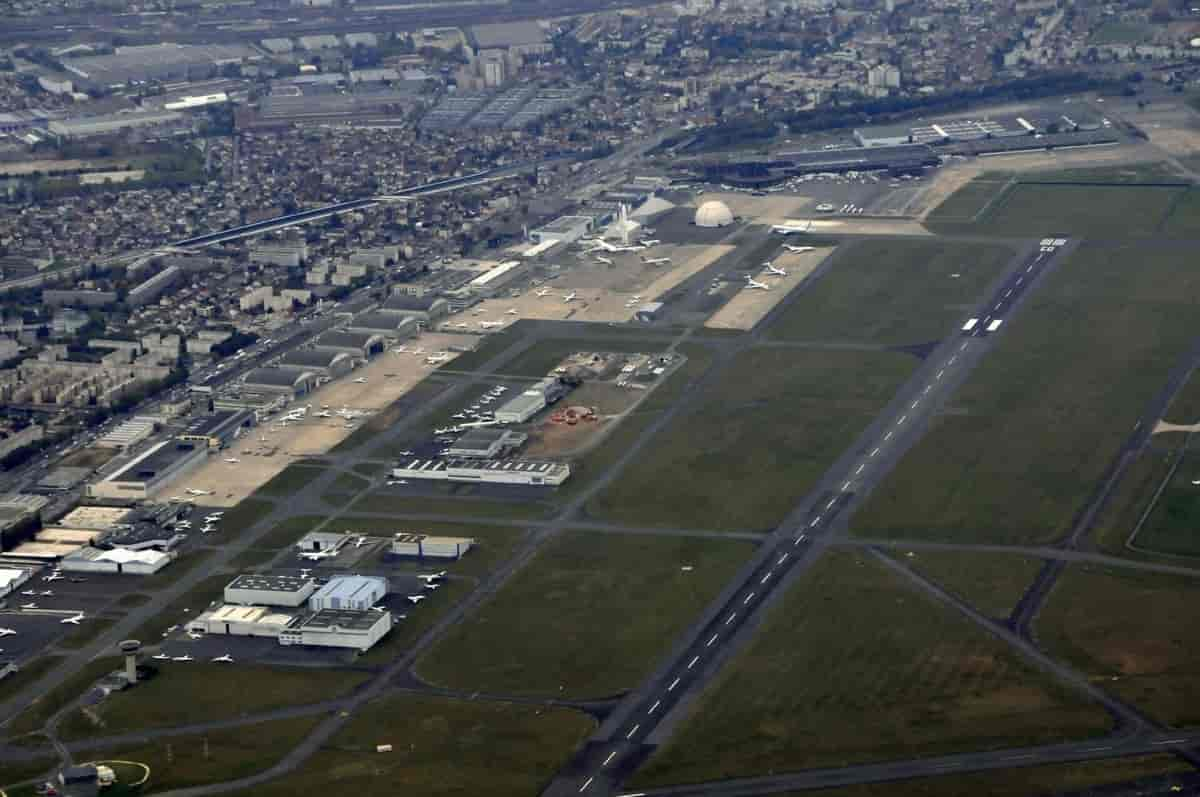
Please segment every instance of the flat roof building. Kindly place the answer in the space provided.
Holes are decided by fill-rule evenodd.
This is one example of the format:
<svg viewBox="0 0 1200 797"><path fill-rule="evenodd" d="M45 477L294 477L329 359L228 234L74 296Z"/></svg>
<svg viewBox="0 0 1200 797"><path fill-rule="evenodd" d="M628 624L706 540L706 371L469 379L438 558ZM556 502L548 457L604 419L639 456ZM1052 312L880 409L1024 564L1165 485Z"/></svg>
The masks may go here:
<svg viewBox="0 0 1200 797"><path fill-rule="evenodd" d="M226 603L253 606L278 606L296 608L302 606L316 590L316 582L312 578L287 575L263 574L244 574L237 577L224 588L224 599Z"/></svg>
<svg viewBox="0 0 1200 797"><path fill-rule="evenodd" d="M296 543L296 548L301 552L329 552L339 550L349 539L349 535L329 532L309 532Z"/></svg>
<svg viewBox="0 0 1200 797"><path fill-rule="evenodd" d="M192 124L189 118L180 113L172 111L138 111L110 115L51 121L46 129L58 141L67 141L118 135L134 130L169 132L185 131L191 129Z"/></svg>
<svg viewBox="0 0 1200 797"><path fill-rule="evenodd" d="M283 632L291 625L298 622L297 616L293 613L262 606L223 605L215 609L204 612L188 623L186 627L188 631L208 634L276 638L280 638Z"/></svg>
<svg viewBox="0 0 1200 797"><path fill-rule="evenodd" d="M141 442L151 436L157 428L158 419L151 417L137 416L119 425L95 443L99 447L114 448L125 450Z"/></svg>
<svg viewBox="0 0 1200 797"><path fill-rule="evenodd" d="M207 448L188 441L168 440L155 445L126 465L100 481L89 485L87 490L90 497L136 500L149 498L151 494L171 480L192 471L205 461Z"/></svg>
<svg viewBox="0 0 1200 797"><path fill-rule="evenodd" d="M559 217L546 224L530 232L530 238L537 244L549 241L561 243L573 243L592 231L595 219L591 216L573 215Z"/></svg>
<svg viewBox="0 0 1200 797"><path fill-rule="evenodd" d="M541 486L556 486L563 483L570 475L570 466L566 463L531 460L503 460L499 461L464 459L444 460L411 459L403 462L391 471L394 478Z"/></svg>
<svg viewBox="0 0 1200 797"><path fill-rule="evenodd" d="M530 389L518 394L495 410L494 417L498 423L523 423L531 418L547 406L546 394L540 390Z"/></svg>
<svg viewBox="0 0 1200 797"><path fill-rule="evenodd" d="M448 446L448 456L455 458L493 459L508 451L518 448L526 442L527 434L496 428L480 427L469 430Z"/></svg>
<svg viewBox="0 0 1200 797"><path fill-rule="evenodd" d="M475 540L471 538L433 536L419 533L402 532L394 534L390 549L390 554L397 557L418 558L459 559L474 545Z"/></svg>
<svg viewBox="0 0 1200 797"><path fill-rule="evenodd" d="M390 631L393 623L391 613L387 611L354 611L326 609L315 613L283 631L278 637L282 645L305 645L356 649L364 652L372 647Z"/></svg>

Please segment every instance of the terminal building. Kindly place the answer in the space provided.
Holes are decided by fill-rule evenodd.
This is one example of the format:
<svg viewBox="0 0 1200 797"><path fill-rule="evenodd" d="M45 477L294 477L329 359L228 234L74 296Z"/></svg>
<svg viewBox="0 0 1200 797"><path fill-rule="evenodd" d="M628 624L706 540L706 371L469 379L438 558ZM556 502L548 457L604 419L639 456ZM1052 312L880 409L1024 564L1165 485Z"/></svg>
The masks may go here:
<svg viewBox="0 0 1200 797"><path fill-rule="evenodd" d="M201 444L213 449L225 447L240 435L244 429L254 425L255 414L247 410L220 410L192 420L177 438L181 440Z"/></svg>
<svg viewBox="0 0 1200 797"><path fill-rule="evenodd" d="M566 463L535 460L501 460L455 459L443 460L412 459L404 462L391 471L395 479L414 479L539 486L557 486L566 481L570 474L570 466Z"/></svg>
<svg viewBox="0 0 1200 797"><path fill-rule="evenodd" d="M206 461L207 447L190 441L170 439L157 444L118 470L98 482L88 485L87 492L90 497L133 500L144 500L170 481L194 470Z"/></svg>

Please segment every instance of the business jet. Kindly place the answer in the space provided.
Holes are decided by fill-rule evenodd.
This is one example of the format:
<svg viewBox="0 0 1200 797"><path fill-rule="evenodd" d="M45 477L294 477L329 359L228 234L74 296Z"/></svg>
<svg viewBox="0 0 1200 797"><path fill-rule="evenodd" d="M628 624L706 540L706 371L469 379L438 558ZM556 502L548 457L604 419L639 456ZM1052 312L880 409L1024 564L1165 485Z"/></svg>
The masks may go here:
<svg viewBox="0 0 1200 797"><path fill-rule="evenodd" d="M204 496L213 495L215 491L208 491L197 489L186 489L185 491L188 495L197 496Z"/></svg>
<svg viewBox="0 0 1200 797"><path fill-rule="evenodd" d="M596 256L595 259L597 262L602 263L606 265L613 265L613 261L611 259L601 256Z"/></svg>
<svg viewBox="0 0 1200 797"><path fill-rule="evenodd" d="M506 314L511 315L519 315L518 311L514 308L510 308L510 309L506 311Z"/></svg>
<svg viewBox="0 0 1200 797"><path fill-rule="evenodd" d="M204 634L190 629L187 633L188 638L192 640L198 640L203 638Z"/></svg>
<svg viewBox="0 0 1200 797"><path fill-rule="evenodd" d="M407 480L389 480L386 482L386 486L403 486L408 484Z"/></svg>
<svg viewBox="0 0 1200 797"><path fill-rule="evenodd" d="M194 661L194 658L189 655L180 656L174 657L171 660L175 662L189 662Z"/></svg>
<svg viewBox="0 0 1200 797"><path fill-rule="evenodd" d="M335 555L335 553L331 551L317 551L315 552L303 552L299 554L300 558L310 561L320 561Z"/></svg>
<svg viewBox="0 0 1200 797"><path fill-rule="evenodd" d="M0 637L3 637L15 635L18 633L16 630L9 628L0 628Z"/></svg>
<svg viewBox="0 0 1200 797"><path fill-rule="evenodd" d="M315 417L320 418L330 418L334 416L330 411L326 410L320 412L315 415Z"/></svg>
<svg viewBox="0 0 1200 797"><path fill-rule="evenodd" d="M783 277L787 276L786 270L776 267L771 261L764 264L767 270L771 275Z"/></svg>
<svg viewBox="0 0 1200 797"><path fill-rule="evenodd" d="M225 462L232 464L236 464L240 463L240 459L232 457L225 458Z"/></svg>
<svg viewBox="0 0 1200 797"><path fill-rule="evenodd" d="M355 541L355 547L359 548L367 543L367 538L364 536L358 536Z"/></svg>
<svg viewBox="0 0 1200 797"><path fill-rule="evenodd" d="M751 289L770 290L770 285L755 280L747 274L746 279L747 288Z"/></svg>
<svg viewBox="0 0 1200 797"><path fill-rule="evenodd" d="M38 594L45 597L50 597L55 594L53 590L43 590Z"/></svg>
<svg viewBox="0 0 1200 797"><path fill-rule="evenodd" d="M649 247L657 245L662 242L658 239L644 239L639 242L643 245Z"/></svg>
<svg viewBox="0 0 1200 797"><path fill-rule="evenodd" d="M150 657L154 660L162 661L169 660L171 657L164 653L160 653Z"/></svg>
<svg viewBox="0 0 1200 797"><path fill-rule="evenodd" d="M82 612L77 615L60 620L60 624L64 624L79 625L84 618L84 614Z"/></svg>
<svg viewBox="0 0 1200 797"><path fill-rule="evenodd" d="M434 582L445 577L447 571L439 571L441 572L430 574L422 574L418 575L418 578L430 583Z"/></svg>
<svg viewBox="0 0 1200 797"><path fill-rule="evenodd" d="M364 377L360 377L353 380L356 383L361 384L365 384L369 381Z"/></svg>
<svg viewBox="0 0 1200 797"><path fill-rule="evenodd" d="M539 297L539 298L544 297L550 294L551 290L548 288L541 288L535 292L535 295Z"/></svg>
<svg viewBox="0 0 1200 797"><path fill-rule="evenodd" d="M505 322L497 321L480 321L479 324L480 327L486 329L494 328L503 326Z"/></svg>
<svg viewBox="0 0 1200 797"><path fill-rule="evenodd" d="M414 604L418 604L418 603L427 597L424 595L411 595L406 598Z"/></svg>
<svg viewBox="0 0 1200 797"><path fill-rule="evenodd" d="M21 605L20 608L24 610L33 610L39 608L36 602L31 602L26 604Z"/></svg>
<svg viewBox="0 0 1200 797"><path fill-rule="evenodd" d="M430 591L433 591L439 588L440 584L435 582L427 582L423 585L423 589Z"/></svg>
<svg viewBox="0 0 1200 797"><path fill-rule="evenodd" d="M234 660L231 655L225 654L221 656L215 657L211 660L214 663L234 663Z"/></svg>
<svg viewBox="0 0 1200 797"><path fill-rule="evenodd" d="M33 590L24 590L21 594L25 596L31 597L35 597L39 594Z"/></svg>
<svg viewBox="0 0 1200 797"><path fill-rule="evenodd" d="M801 234L810 232L812 222L811 220L803 224L787 224L773 225L771 231L782 235ZM830 205L829 210L834 209ZM821 210L822 206L816 209Z"/></svg>
<svg viewBox="0 0 1200 797"><path fill-rule="evenodd" d="M659 265L671 263L671 258L667 257L651 258L641 257L642 262L648 265Z"/></svg>
<svg viewBox="0 0 1200 797"><path fill-rule="evenodd" d="M797 254L806 252L815 251L816 247L808 246L794 246L785 244L784 246L789 252Z"/></svg>
<svg viewBox="0 0 1200 797"><path fill-rule="evenodd" d="M392 350L394 354L400 354L407 353L408 351L407 347L403 345Z"/></svg>
<svg viewBox="0 0 1200 797"><path fill-rule="evenodd" d="M564 302L569 303L577 298L577 291L572 291L563 297Z"/></svg>
<svg viewBox="0 0 1200 797"><path fill-rule="evenodd" d="M206 534L214 532L217 527L210 524L205 524L200 530L202 534Z"/></svg>

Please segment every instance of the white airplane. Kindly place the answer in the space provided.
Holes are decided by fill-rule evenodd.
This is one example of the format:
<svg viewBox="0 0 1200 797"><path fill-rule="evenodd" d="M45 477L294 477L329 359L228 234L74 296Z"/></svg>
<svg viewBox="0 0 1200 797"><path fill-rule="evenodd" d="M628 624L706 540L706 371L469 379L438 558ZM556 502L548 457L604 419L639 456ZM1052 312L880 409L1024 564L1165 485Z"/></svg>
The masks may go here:
<svg viewBox="0 0 1200 797"><path fill-rule="evenodd" d="M441 572L430 574L421 574L416 577L430 583L435 582L445 577L447 571L439 571Z"/></svg>
<svg viewBox="0 0 1200 797"><path fill-rule="evenodd" d="M815 251L816 247L808 246L794 246L785 244L784 246L789 252L798 254L811 251Z"/></svg>
<svg viewBox="0 0 1200 797"><path fill-rule="evenodd" d="M171 657L164 653L160 653L150 657L154 660L169 660Z"/></svg>
<svg viewBox="0 0 1200 797"><path fill-rule="evenodd" d="M644 239L639 242L644 246L651 247L657 245L662 242L658 239Z"/></svg>
<svg viewBox="0 0 1200 797"><path fill-rule="evenodd" d="M666 264L672 262L670 257L648 258L642 257L642 262L649 265L657 265Z"/></svg>
<svg viewBox="0 0 1200 797"><path fill-rule="evenodd" d="M563 297L563 301L569 303L577 298L577 291L572 291Z"/></svg>
<svg viewBox="0 0 1200 797"><path fill-rule="evenodd" d="M787 274L786 270L776 267L771 261L764 264L769 273L776 276L786 277Z"/></svg>
<svg viewBox="0 0 1200 797"><path fill-rule="evenodd" d="M24 610L31 610L39 608L35 602L31 602L26 604L21 605L20 608Z"/></svg>
<svg viewBox="0 0 1200 797"><path fill-rule="evenodd" d="M234 660L230 654L224 654L224 655L216 657L211 660L214 663L234 663Z"/></svg>
<svg viewBox="0 0 1200 797"><path fill-rule="evenodd" d="M440 584L433 582L427 582L422 586L426 590L433 591L439 588Z"/></svg>
<svg viewBox="0 0 1200 797"><path fill-rule="evenodd" d="M499 327L504 325L504 322L498 321L480 321L479 326L486 329Z"/></svg>
<svg viewBox="0 0 1200 797"><path fill-rule="evenodd" d="M240 459L232 457L225 458L225 462L233 464L237 464L240 463Z"/></svg>
<svg viewBox="0 0 1200 797"><path fill-rule="evenodd" d="M206 534L211 533L216 530L216 527L212 525L207 524L201 527L201 534Z"/></svg>
<svg viewBox="0 0 1200 797"><path fill-rule="evenodd" d="M208 491L197 489L186 489L185 492L190 495L197 496L205 496L214 494L214 491Z"/></svg>
<svg viewBox="0 0 1200 797"><path fill-rule="evenodd" d="M596 256L595 259L597 262L602 263L606 265L613 265L613 261L611 259L600 256Z"/></svg>
<svg viewBox="0 0 1200 797"><path fill-rule="evenodd" d="M510 308L510 309L506 311L506 314L511 315L519 315L518 311L514 308Z"/></svg>
<svg viewBox="0 0 1200 797"><path fill-rule="evenodd" d="M223 517L224 513L223 511L217 511L211 513L204 518L205 520L214 521L219 520Z"/></svg>
<svg viewBox="0 0 1200 797"><path fill-rule="evenodd" d="M784 235L810 233L812 221L811 220L803 224L787 224L773 225L771 229L772 232ZM821 210L821 206L816 209ZM832 205L829 209L832 210Z"/></svg>
<svg viewBox="0 0 1200 797"><path fill-rule="evenodd" d="M21 594L25 596L34 597L38 595L37 591L31 590L24 590Z"/></svg>
<svg viewBox="0 0 1200 797"><path fill-rule="evenodd" d="M17 634L16 630L9 628L0 628L0 637L12 636Z"/></svg>
<svg viewBox="0 0 1200 797"><path fill-rule="evenodd" d="M355 547L359 548L366 544L367 540L366 536L358 536L355 541Z"/></svg>
<svg viewBox="0 0 1200 797"><path fill-rule="evenodd" d="M353 380L356 383L361 384L365 384L369 381L364 377L360 377Z"/></svg>
<svg viewBox="0 0 1200 797"><path fill-rule="evenodd" d="M194 658L189 655L180 656L174 657L170 660L177 662L189 662L194 661Z"/></svg>
<svg viewBox="0 0 1200 797"><path fill-rule="evenodd" d="M197 640L202 638L204 634L189 630L187 633L188 638L192 640Z"/></svg>
<svg viewBox="0 0 1200 797"><path fill-rule="evenodd" d="M63 579L64 577L60 572L56 570L47 575L43 577L43 581L49 583L54 581Z"/></svg>
<svg viewBox="0 0 1200 797"><path fill-rule="evenodd" d="M541 288L535 292L535 295L539 297L544 297L550 294L551 290L548 288Z"/></svg>
<svg viewBox="0 0 1200 797"><path fill-rule="evenodd" d="M747 288L751 289L770 290L770 285L755 280L747 274L746 279Z"/></svg>
<svg viewBox="0 0 1200 797"><path fill-rule="evenodd" d="M300 558L310 561L319 561L336 555L331 551L317 551L313 552L303 552L299 554Z"/></svg>
<svg viewBox="0 0 1200 797"><path fill-rule="evenodd" d="M427 597L424 595L412 595L407 597L407 599L414 604L418 604L418 603Z"/></svg>
<svg viewBox="0 0 1200 797"><path fill-rule="evenodd" d="M315 417L322 418L328 418L333 417L332 413L327 410L317 413Z"/></svg>
<svg viewBox="0 0 1200 797"><path fill-rule="evenodd" d="M54 595L55 593L51 590L44 590L40 592L41 597L42 596L49 597Z"/></svg>
<svg viewBox="0 0 1200 797"><path fill-rule="evenodd" d="M408 351L407 347L403 345L391 351L396 354L400 354L407 353Z"/></svg>
<svg viewBox="0 0 1200 797"><path fill-rule="evenodd" d="M64 624L79 625L84 618L84 614L82 612L77 615L60 620L60 624Z"/></svg>
<svg viewBox="0 0 1200 797"><path fill-rule="evenodd" d="M408 484L408 480L387 480L387 486L402 486Z"/></svg>

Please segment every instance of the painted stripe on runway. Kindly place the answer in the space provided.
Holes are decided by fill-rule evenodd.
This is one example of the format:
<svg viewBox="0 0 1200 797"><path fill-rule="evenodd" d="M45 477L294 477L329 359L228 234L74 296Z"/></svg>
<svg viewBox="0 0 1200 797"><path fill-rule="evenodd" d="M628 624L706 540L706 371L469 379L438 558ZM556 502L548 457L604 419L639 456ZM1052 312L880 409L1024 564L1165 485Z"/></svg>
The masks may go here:
<svg viewBox="0 0 1200 797"><path fill-rule="evenodd" d="M902 425L907 419L907 414L901 416L899 420L897 421L897 425Z"/></svg>
<svg viewBox="0 0 1200 797"><path fill-rule="evenodd" d="M725 625L729 625L735 620L736 616L736 612L730 614L726 620Z"/></svg>
<svg viewBox="0 0 1200 797"><path fill-rule="evenodd" d="M717 640L718 636L719 635L714 633L714 634L709 640L706 644L706 647L710 647Z"/></svg>
<svg viewBox="0 0 1200 797"><path fill-rule="evenodd" d="M861 473L865 467L865 465L860 463L855 471L855 475L857 475Z"/></svg>
<svg viewBox="0 0 1200 797"><path fill-rule="evenodd" d="M771 576L771 572L768 572L768 573L764 575L762 579L760 580L760 584L764 584L769 580Z"/></svg>
<svg viewBox="0 0 1200 797"><path fill-rule="evenodd" d="M1111 750L1113 746L1104 746L1102 747L1097 747L1086 749L1082 752L1097 752Z"/></svg>
<svg viewBox="0 0 1200 797"><path fill-rule="evenodd" d="M890 439L894 433L890 431L885 434L885 435L883 439L886 441Z"/></svg>
<svg viewBox="0 0 1200 797"><path fill-rule="evenodd" d="M608 755L602 764L602 766L607 766L612 760L617 755L615 750Z"/></svg>
<svg viewBox="0 0 1200 797"><path fill-rule="evenodd" d="M653 714L661 704L661 700L656 700L654 704L648 709L647 714Z"/></svg>
<svg viewBox="0 0 1200 797"><path fill-rule="evenodd" d="M944 374L944 369L938 371L935 378L939 380L941 379Z"/></svg>
<svg viewBox="0 0 1200 797"><path fill-rule="evenodd" d="M640 728L640 724L635 724L630 730L627 734L626 739L630 739Z"/></svg>
<svg viewBox="0 0 1200 797"><path fill-rule="evenodd" d="M836 503L836 497L835 499L831 499L826 506L826 509L831 509Z"/></svg>
<svg viewBox="0 0 1200 797"><path fill-rule="evenodd" d="M1025 754L1023 755L1009 756L1002 759L1003 760L1022 760L1031 759L1035 757L1033 754Z"/></svg>
<svg viewBox="0 0 1200 797"><path fill-rule="evenodd" d="M595 777L589 777L579 789L578 791L582 792L589 788Z"/></svg>
<svg viewBox="0 0 1200 797"><path fill-rule="evenodd" d="M687 666L687 669L692 669L699 660L700 657L697 655L691 660Z"/></svg>
<svg viewBox="0 0 1200 797"><path fill-rule="evenodd" d="M785 552L779 559L777 562L777 565L781 565L789 558L789 554Z"/></svg>
<svg viewBox="0 0 1200 797"><path fill-rule="evenodd" d="M880 449L878 446L871 451L869 455L870 457L874 457L879 453Z"/></svg>
<svg viewBox="0 0 1200 797"><path fill-rule="evenodd" d="M852 483L852 482L848 481L846 482L845 482L842 488L843 492L848 491Z"/></svg>
<svg viewBox="0 0 1200 797"><path fill-rule="evenodd" d="M1150 743L1156 745L1162 745L1179 744L1183 743L1187 741L1186 739L1175 739L1171 740L1167 740Z"/></svg>
<svg viewBox="0 0 1200 797"><path fill-rule="evenodd" d="M812 520L810 524L810 528L818 525L821 519L821 516L817 516L816 518Z"/></svg>
<svg viewBox="0 0 1200 797"><path fill-rule="evenodd" d="M680 681L680 677L677 677L668 688L668 691L673 691L674 688L678 685Z"/></svg>

